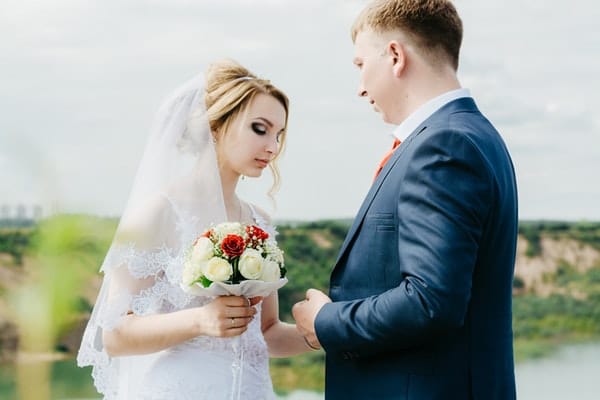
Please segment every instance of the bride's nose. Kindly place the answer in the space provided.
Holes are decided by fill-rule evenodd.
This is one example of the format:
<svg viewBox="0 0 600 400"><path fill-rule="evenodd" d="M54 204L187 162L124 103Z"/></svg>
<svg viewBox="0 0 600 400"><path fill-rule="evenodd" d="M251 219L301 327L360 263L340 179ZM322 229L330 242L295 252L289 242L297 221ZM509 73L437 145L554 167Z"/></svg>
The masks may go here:
<svg viewBox="0 0 600 400"><path fill-rule="evenodd" d="M269 135L269 138L265 146L265 149L267 153L274 155L276 155L278 151L279 145L276 135Z"/></svg>

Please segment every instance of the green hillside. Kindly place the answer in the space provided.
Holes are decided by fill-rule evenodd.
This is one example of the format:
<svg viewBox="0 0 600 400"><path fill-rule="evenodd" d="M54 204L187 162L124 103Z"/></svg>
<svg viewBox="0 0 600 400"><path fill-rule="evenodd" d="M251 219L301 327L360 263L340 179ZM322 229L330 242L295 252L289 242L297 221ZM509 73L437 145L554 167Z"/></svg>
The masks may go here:
<svg viewBox="0 0 600 400"><path fill-rule="evenodd" d="M561 343L600 340L600 223L531 221L521 223L514 287L514 328L517 359L544 355ZM54 349L65 352L76 351L82 327L95 299L100 277L97 271L112 238L117 220L78 215L65 215L51 218L31 228L4 228L0 230L0 354L9 360L15 345L15 315L9 311L15 307L14 294L28 288L49 287L46 312L52 315L51 328ZM307 288L327 289L330 271L351 221L317 221L313 222L279 224L278 243L285 253L289 282L279 293L282 320L292 321L290 311L293 304L302 299ZM281 390L296 388L323 389L323 352L314 352L299 358L272 360L274 384Z"/></svg>

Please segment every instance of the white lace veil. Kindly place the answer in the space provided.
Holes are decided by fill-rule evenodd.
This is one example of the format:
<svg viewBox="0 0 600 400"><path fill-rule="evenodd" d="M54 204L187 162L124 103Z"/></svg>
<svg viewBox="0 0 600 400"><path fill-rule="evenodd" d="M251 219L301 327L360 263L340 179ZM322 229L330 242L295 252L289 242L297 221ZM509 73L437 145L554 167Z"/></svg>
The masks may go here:
<svg viewBox="0 0 600 400"><path fill-rule="evenodd" d="M98 390L107 399L125 399L137 391L136 385L154 356L108 357L102 341L102 331L114 328L128 312L143 315L180 309L190 303L191 297L179 289L183 253L197 234L212 224L227 220L214 144L206 118L205 95L205 75L201 74L183 85L168 97L159 109L126 206L110 248L101 267L104 277L96 303L83 337L77 360L79 366L92 366L94 382Z"/></svg>

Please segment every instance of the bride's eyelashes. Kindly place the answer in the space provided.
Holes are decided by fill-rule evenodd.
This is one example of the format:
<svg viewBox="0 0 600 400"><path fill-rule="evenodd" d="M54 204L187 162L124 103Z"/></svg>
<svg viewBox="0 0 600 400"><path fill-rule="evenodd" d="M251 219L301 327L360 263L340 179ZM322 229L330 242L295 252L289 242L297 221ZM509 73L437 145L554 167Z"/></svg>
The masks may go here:
<svg viewBox="0 0 600 400"><path fill-rule="evenodd" d="M251 124L251 126L252 130L257 134L262 136L263 135L267 133L267 129L265 125L257 122L255 122Z"/></svg>
<svg viewBox="0 0 600 400"><path fill-rule="evenodd" d="M268 130L267 126L259 122L255 122L251 124L251 127L254 133L261 136L267 134ZM277 144L278 142L279 144L282 133L281 131L277 133L276 138Z"/></svg>

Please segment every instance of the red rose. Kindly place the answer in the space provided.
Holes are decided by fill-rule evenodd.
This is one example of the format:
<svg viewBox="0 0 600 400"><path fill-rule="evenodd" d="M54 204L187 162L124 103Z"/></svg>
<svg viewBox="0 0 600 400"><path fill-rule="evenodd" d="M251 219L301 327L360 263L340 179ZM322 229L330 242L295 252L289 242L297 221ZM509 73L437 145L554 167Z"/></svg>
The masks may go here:
<svg viewBox="0 0 600 400"><path fill-rule="evenodd" d="M244 251L246 243L242 237L238 235L232 234L228 234L223 240L221 244L221 248L224 253L230 258L235 257L241 255Z"/></svg>
<svg viewBox="0 0 600 400"><path fill-rule="evenodd" d="M254 225L250 226L247 226L246 229L249 239L249 241L253 242L262 241L266 240L269 236L269 234L259 227Z"/></svg>

